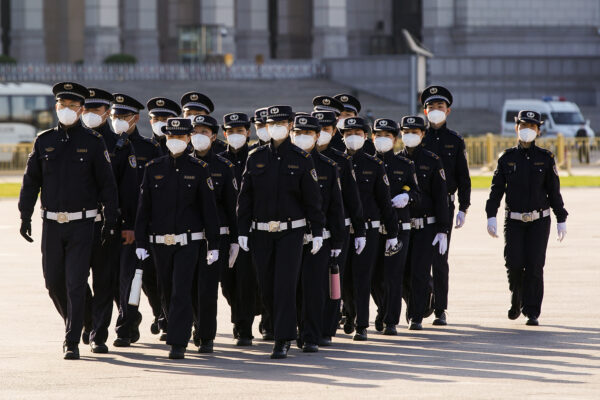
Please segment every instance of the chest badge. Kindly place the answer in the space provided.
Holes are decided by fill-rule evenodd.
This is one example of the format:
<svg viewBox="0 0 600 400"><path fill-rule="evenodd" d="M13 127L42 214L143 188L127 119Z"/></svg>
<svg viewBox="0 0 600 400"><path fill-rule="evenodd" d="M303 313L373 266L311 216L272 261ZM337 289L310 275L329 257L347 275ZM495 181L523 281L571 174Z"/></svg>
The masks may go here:
<svg viewBox="0 0 600 400"><path fill-rule="evenodd" d="M445 182L446 179L445 173L444 169L440 169L439 171L440 175Z"/></svg>
<svg viewBox="0 0 600 400"><path fill-rule="evenodd" d="M383 178L383 180L386 185L389 186L390 184L389 185L389 180L386 173L385 175L384 173Z"/></svg>
<svg viewBox="0 0 600 400"><path fill-rule="evenodd" d="M311 169L310 173L312 177L315 182L318 182L318 177L316 172L314 168L312 169Z"/></svg>
<svg viewBox="0 0 600 400"><path fill-rule="evenodd" d="M206 181L208 186L211 191L215 190L214 189L214 187L213 182L211 177L208 177Z"/></svg>
<svg viewBox="0 0 600 400"><path fill-rule="evenodd" d="M236 191L238 191L238 187L236 178L234 177L232 180L233 186Z"/></svg>
<svg viewBox="0 0 600 400"><path fill-rule="evenodd" d="M104 155L108 163L112 162L111 161L110 158L110 156L107 150L105 150L104 153Z"/></svg>
<svg viewBox="0 0 600 400"><path fill-rule="evenodd" d="M130 155L128 158L129 165L133 168L136 168L137 166L137 161L135 155Z"/></svg>

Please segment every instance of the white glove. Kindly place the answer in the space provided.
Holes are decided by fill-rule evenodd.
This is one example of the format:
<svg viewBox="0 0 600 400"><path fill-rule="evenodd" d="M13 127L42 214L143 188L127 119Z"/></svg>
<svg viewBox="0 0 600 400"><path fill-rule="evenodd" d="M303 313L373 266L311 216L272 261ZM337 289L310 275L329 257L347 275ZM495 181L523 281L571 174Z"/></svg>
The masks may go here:
<svg viewBox="0 0 600 400"><path fill-rule="evenodd" d="M238 242L241 249L247 252L249 251L248 242L248 237L246 236L239 236L238 238Z"/></svg>
<svg viewBox="0 0 600 400"><path fill-rule="evenodd" d="M439 254L443 255L444 254L446 253L448 245L447 240L447 234L445 233L437 233L432 244L434 246L439 243Z"/></svg>
<svg viewBox="0 0 600 400"><path fill-rule="evenodd" d="M356 237L354 243L357 256L358 254L359 256L364 249L366 245L366 237Z"/></svg>
<svg viewBox="0 0 600 400"><path fill-rule="evenodd" d="M466 213L462 211L458 211L457 215L456 216L456 223L455 227L456 229L460 228L464 225L466 217Z"/></svg>
<svg viewBox="0 0 600 400"><path fill-rule="evenodd" d="M557 239L560 243L564 239L567 233L566 222L561 222L563 223L557 223L557 227L558 235Z"/></svg>
<svg viewBox="0 0 600 400"><path fill-rule="evenodd" d="M497 232L497 222L496 217L492 217L487 219L487 230L490 236L496 238L498 237Z"/></svg>
<svg viewBox="0 0 600 400"><path fill-rule="evenodd" d="M210 265L216 262L219 258L219 250L209 250L207 253L207 265Z"/></svg>
<svg viewBox="0 0 600 400"><path fill-rule="evenodd" d="M341 253L341 249L332 249L331 252L331 257L335 258L339 256Z"/></svg>
<svg viewBox="0 0 600 400"><path fill-rule="evenodd" d="M311 254L315 255L316 254L317 254L322 247L323 245L323 238L318 236L312 238L312 247Z"/></svg>
<svg viewBox="0 0 600 400"><path fill-rule="evenodd" d="M149 254L146 249L142 248L136 248L135 252L138 259L143 261L144 260L149 257Z"/></svg>
<svg viewBox="0 0 600 400"><path fill-rule="evenodd" d="M390 238L392 239L387 239L385 245L385 251L389 251L390 250L398 245L398 239L396 238Z"/></svg>
<svg viewBox="0 0 600 400"><path fill-rule="evenodd" d="M236 243L232 243L230 244L229 253L229 268L233 268L235 262L239 253L240 245Z"/></svg>
<svg viewBox="0 0 600 400"><path fill-rule="evenodd" d="M398 208L404 208L408 203L409 199L409 195L406 193L402 193L397 195L392 199L392 203L393 207Z"/></svg>

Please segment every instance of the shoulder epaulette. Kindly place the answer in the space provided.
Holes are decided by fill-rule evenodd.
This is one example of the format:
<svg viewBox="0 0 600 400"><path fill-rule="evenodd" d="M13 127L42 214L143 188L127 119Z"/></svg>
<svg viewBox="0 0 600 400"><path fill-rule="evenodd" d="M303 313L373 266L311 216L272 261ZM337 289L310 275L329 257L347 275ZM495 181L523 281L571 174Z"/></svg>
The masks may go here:
<svg viewBox="0 0 600 400"><path fill-rule="evenodd" d="M352 158L350 155L335 148L331 148L333 152L333 153L346 159L347 160L351 160Z"/></svg>
<svg viewBox="0 0 600 400"><path fill-rule="evenodd" d="M400 160L410 165L414 164L414 162L408 158L399 154L396 154L395 157Z"/></svg>
<svg viewBox="0 0 600 400"><path fill-rule="evenodd" d="M365 156L369 159L376 162L377 164L382 165L383 163L383 161L381 160L376 156L369 154L365 152Z"/></svg>
<svg viewBox="0 0 600 400"><path fill-rule="evenodd" d="M464 141L464 138L457 132L453 130L448 130L449 133L453 135L457 138L461 140L462 141Z"/></svg>
<svg viewBox="0 0 600 400"><path fill-rule="evenodd" d="M160 146L159 142L154 139L155 138L150 138L140 135L141 138L146 141L150 143L156 147L160 147Z"/></svg>
<svg viewBox="0 0 600 400"><path fill-rule="evenodd" d="M517 147L510 147L512 148L508 148L503 151L500 155L500 157L504 155L505 154L507 154L513 152L517 150Z"/></svg>
<svg viewBox="0 0 600 400"><path fill-rule="evenodd" d="M263 144L265 145L260 145L256 147L249 151L248 155L250 155L256 153L256 152L266 150L268 146L268 144Z"/></svg>
<svg viewBox="0 0 600 400"><path fill-rule="evenodd" d="M320 153L317 154L319 154L319 158L324 161L330 165L335 166L337 166L337 163L333 160L326 156Z"/></svg>
<svg viewBox="0 0 600 400"><path fill-rule="evenodd" d="M547 149L536 146L541 152L546 154L547 155L552 158L554 158L554 153L551 151Z"/></svg>
<svg viewBox="0 0 600 400"><path fill-rule="evenodd" d="M225 157L220 155L221 154L217 154L216 156L218 160L222 162L229 167L232 168L234 167L234 165L230 160Z"/></svg>
<svg viewBox="0 0 600 400"><path fill-rule="evenodd" d="M87 129L88 133L97 138L103 138L103 136L98 132L92 129Z"/></svg>
<svg viewBox="0 0 600 400"><path fill-rule="evenodd" d="M50 128L52 129L48 129L44 131L42 131L37 134L37 136L41 136L51 132L55 130L55 128Z"/></svg>
<svg viewBox="0 0 600 400"><path fill-rule="evenodd" d="M428 156L435 159L436 160L440 160L440 157L436 154L431 151L424 149L423 148L423 153Z"/></svg>
<svg viewBox="0 0 600 400"><path fill-rule="evenodd" d="M292 146L293 149L300 154L305 158L309 158L310 157L310 153L309 153L297 146Z"/></svg>
<svg viewBox="0 0 600 400"><path fill-rule="evenodd" d="M201 165L203 167L207 167L208 165L206 162L198 158L197 158L192 155L188 155L190 161L193 163Z"/></svg>

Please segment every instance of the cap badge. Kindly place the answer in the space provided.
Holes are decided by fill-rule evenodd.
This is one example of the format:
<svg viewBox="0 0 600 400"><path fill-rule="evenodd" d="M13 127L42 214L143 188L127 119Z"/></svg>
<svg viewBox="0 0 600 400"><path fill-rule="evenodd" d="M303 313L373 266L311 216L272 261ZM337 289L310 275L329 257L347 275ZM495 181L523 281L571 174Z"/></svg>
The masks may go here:
<svg viewBox="0 0 600 400"><path fill-rule="evenodd" d="M119 95L120 96L116 96L115 99L118 103L122 103L124 101L124 97Z"/></svg>
<svg viewBox="0 0 600 400"><path fill-rule="evenodd" d="M298 122L300 123L298 124L305 125L306 125L308 121L307 120L306 118L299 118Z"/></svg>
<svg viewBox="0 0 600 400"><path fill-rule="evenodd" d="M388 122L385 120L381 120L380 122L379 120L379 125L382 126L387 126Z"/></svg>
<svg viewBox="0 0 600 400"><path fill-rule="evenodd" d="M205 119L204 116L197 116L195 120L196 123L200 123L204 122Z"/></svg>
<svg viewBox="0 0 600 400"><path fill-rule="evenodd" d="M528 112L527 115L528 118L534 118L535 116L536 115L532 112Z"/></svg>
<svg viewBox="0 0 600 400"><path fill-rule="evenodd" d="M347 120L348 125L354 125L356 124L356 120L352 118Z"/></svg>
<svg viewBox="0 0 600 400"><path fill-rule="evenodd" d="M415 123L415 118L407 118L406 122L410 124L411 124Z"/></svg>
<svg viewBox="0 0 600 400"><path fill-rule="evenodd" d="M64 89L67 90L71 90L73 89L73 85L69 83L65 83L67 84L64 84Z"/></svg>
<svg viewBox="0 0 600 400"><path fill-rule="evenodd" d="M91 89L90 88L89 93L90 97L95 97L96 93L95 94L95 90Z"/></svg>
<svg viewBox="0 0 600 400"><path fill-rule="evenodd" d="M330 99L325 98L325 99L322 100L322 104L325 105L330 105L331 102Z"/></svg>
<svg viewBox="0 0 600 400"><path fill-rule="evenodd" d="M434 87L429 90L430 94L436 94L438 91L439 90L435 87Z"/></svg>
<svg viewBox="0 0 600 400"><path fill-rule="evenodd" d="M262 117L268 116L267 115L267 111L265 110L261 110L263 111L260 111L259 115Z"/></svg>
<svg viewBox="0 0 600 400"><path fill-rule="evenodd" d="M230 120L233 121L237 121L239 119L239 115L237 114L233 114L230 116Z"/></svg>
<svg viewBox="0 0 600 400"><path fill-rule="evenodd" d="M196 94L191 94L190 97L191 100L194 101L198 100L198 95Z"/></svg>
<svg viewBox="0 0 600 400"><path fill-rule="evenodd" d="M346 102L349 100L348 96L344 96L346 95L342 96L341 95L340 100L345 103Z"/></svg>
<svg viewBox="0 0 600 400"><path fill-rule="evenodd" d="M164 106L165 104L164 100L160 99L159 98L156 102L156 105L160 107Z"/></svg>
<svg viewBox="0 0 600 400"><path fill-rule="evenodd" d="M324 114L320 113L316 114L315 113L315 117L320 120L322 120L324 118Z"/></svg>
<svg viewBox="0 0 600 400"><path fill-rule="evenodd" d="M171 122L171 126L175 127L179 127L180 125L180 121L178 120L172 120Z"/></svg>
<svg viewBox="0 0 600 400"><path fill-rule="evenodd" d="M271 109L270 112L272 114L278 114L279 112L279 108L275 107Z"/></svg>

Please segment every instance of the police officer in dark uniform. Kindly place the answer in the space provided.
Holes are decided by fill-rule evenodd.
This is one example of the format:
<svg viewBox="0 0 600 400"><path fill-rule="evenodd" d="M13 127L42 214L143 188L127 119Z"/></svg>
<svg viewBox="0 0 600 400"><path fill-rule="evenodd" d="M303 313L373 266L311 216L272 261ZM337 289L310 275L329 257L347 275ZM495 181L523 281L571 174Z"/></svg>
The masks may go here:
<svg viewBox="0 0 600 400"><path fill-rule="evenodd" d="M154 139L159 143L164 154L168 153L168 149L166 147L166 138L162 132L162 127L166 125L166 121L168 118L179 117L181 113L181 107L174 101L164 97L156 97L149 100L146 104L148 111Z"/></svg>
<svg viewBox="0 0 600 400"><path fill-rule="evenodd" d="M55 106L59 122L57 127L40 133L34 143L33 150L28 159L18 204L21 220L20 234L31 243L31 218L38 195L41 190L41 208L43 221L42 236L42 260L45 282L51 298L65 322L66 332L63 348L65 359L79 359L78 345L83 326L86 286L89 272L94 233L94 220L98 213L98 204L103 205L104 226L101 231L103 240L110 241L115 239L119 211L117 190L108 152L100 134L82 125L80 118L85 100L89 93L84 86L71 82L62 82L52 88L57 101Z"/></svg>
<svg viewBox="0 0 600 400"><path fill-rule="evenodd" d="M340 254L346 234L345 229L345 217L341 194L341 186L335 162L317 151L316 144L321 128L318 118L300 115L295 117L292 138L292 143L311 154L317 174L323 202L322 209L326 222L323 234L323 246L317 253L313 253L310 245L304 248L298 293L299 335L298 345L305 352L318 352L318 344L323 340L323 322L326 300L329 296L329 275L328 263L331 258L337 258ZM312 238L307 234L304 243L309 244Z"/></svg>
<svg viewBox="0 0 600 400"><path fill-rule="evenodd" d="M250 146L250 150L261 145L267 144L270 140L267 129L266 125L267 107L255 109L255 113L250 122L254 124L255 131L259 141Z"/></svg>
<svg viewBox="0 0 600 400"><path fill-rule="evenodd" d="M143 105L135 99L122 93L115 93L111 111L111 122L114 133L130 141L135 154L138 184L128 190L138 196L139 186L143 177L144 165L149 161L162 155L161 147L156 140L142 136L138 133L137 124L140 120L139 111L145 109ZM142 318L137 306L128 304L130 289L138 262L135 253L135 243L133 231L127 231L127 235L124 239L120 252L119 293L120 300L119 315L117 319L116 328L117 337L113 343L114 347L127 347L138 341L140 336L139 328ZM157 332L156 327L161 311L161 302L156 280L156 274L151 259L142 263L143 271L143 287L154 314L153 332Z"/></svg>
<svg viewBox="0 0 600 400"><path fill-rule="evenodd" d="M187 92L181 97L180 103L183 110L183 117L189 118L193 121L193 117L197 115L210 115L214 110L214 105L211 99L207 96L198 92ZM220 139L218 137L213 144L213 150L218 154L226 150L228 145Z"/></svg>
<svg viewBox="0 0 600 400"><path fill-rule="evenodd" d="M543 271L551 222L550 207L554 211L557 221L558 240L562 241L566 235L566 222L567 214L560 191L560 182L553 153L537 146L534 140L540 135L541 117L538 112L525 110L519 112L515 127L519 141L517 146L505 150L498 160L498 164L493 176L490 195L486 205L488 232L493 237L497 237L497 225L496 216L502 197L506 193L505 222L504 226L505 240L504 254L511 296L511 306L507 317L513 320L518 318L522 312L528 318L527 325L537 326L544 292Z"/></svg>
<svg viewBox="0 0 600 400"><path fill-rule="evenodd" d="M450 241L452 228L452 221L455 207L454 202L456 194L458 194L459 210L456 217L456 228L461 228L464 224L470 201L471 184L465 144L463 139L458 133L447 128L446 119L450 112L453 99L450 91L441 86L430 86L421 93L421 102L430 124L423 140L423 147L437 155L441 158L445 173L449 199L449 209L450 223L448 233L448 245ZM443 254L435 253L433 261L433 306L435 314L434 325L447 325L446 311L448 304L448 280L449 276L448 251Z"/></svg>
<svg viewBox="0 0 600 400"><path fill-rule="evenodd" d="M311 115L319 119L321 130L316 145L318 151L335 162L338 168L338 174L340 178L344 212L345 216L345 231L340 255L338 257L338 262L340 273L340 282L342 289L344 286L345 268L347 261L348 252L361 253L366 243L366 232L361 201L352 163L352 157L346 153L333 148L330 144L333 136L337 134L335 128L337 117L333 111L314 111ZM326 299L324 318L323 336L318 346L327 346L331 344L331 337L335 336L341 317L340 310L341 300ZM351 226L354 233L354 241L350 246L350 230Z"/></svg>
<svg viewBox="0 0 600 400"><path fill-rule="evenodd" d="M293 113L291 106L269 106L267 124L271 142L252 151L249 156L243 177L238 202L238 217L239 243L242 250L249 251L248 236L252 230L252 253L258 272L258 280L264 305L273 320L275 342L271 358L285 358L289 349L290 341L296 339L296 291L302 256L304 232L309 222L312 236L312 251L317 254L323 243L324 216L321 210L321 197L317 174L310 154L291 143L289 135Z"/></svg>
<svg viewBox="0 0 600 400"><path fill-rule="evenodd" d="M163 297L166 301L168 326L167 342L171 347L169 359L183 359L192 327L192 287L194 274L200 252L200 244L205 238L208 242L207 263L208 267L219 259L219 215L214 196L214 186L207 163L186 153L193 127L189 118L170 118L163 130L166 135L169 154L153 160L147 164L141 188L135 231L137 247L135 253L141 261L149 256L148 249L152 247Z"/></svg>
<svg viewBox="0 0 600 400"><path fill-rule="evenodd" d="M206 256L207 250L205 243L201 243L200 252L194 283L196 319L195 324L194 339L200 353L212 353L217 326L217 305L219 281L221 276L227 274L229 269L233 264L239 251L239 245L237 241L237 219L236 212L238 185L235 176L234 166L232 162L214 152L212 147L219 131L219 126L216 120L210 116L199 115L195 117L193 124L194 131L191 137L191 142L195 150L195 156L208 164L214 188L214 194L219 214L220 225L220 235L219 260L211 265L208 265ZM238 113L224 115L224 129L230 129L240 123L248 129L249 125L248 117L244 114ZM241 143L246 144L247 138L244 134ZM224 288L224 293L229 293Z"/></svg>
<svg viewBox="0 0 600 400"><path fill-rule="evenodd" d="M447 238L450 222L448 211L448 200L446 178L441 159L435 154L423 148L422 141L425 134L425 123L422 117L415 116L406 116L401 119L402 140L405 147L399 154L413 161L421 194L421 202L410 202L411 229L407 259L407 273L410 285L407 315L410 322L409 330L422 330L422 320L425 316L428 300L430 272L434 253L444 254L447 250Z"/></svg>
<svg viewBox="0 0 600 400"><path fill-rule="evenodd" d="M123 136L117 137L108 124L111 103L114 97L109 92L96 88L89 88L89 93L85 101L84 108L81 118L84 125L102 135L111 159L111 163L118 190L121 215L118 227L124 240L128 235L125 231L133 232L137 202L137 194L130 189L137 186L137 175L135 154L130 142ZM108 349L105 343L107 339L112 313L112 300L119 304L118 284L120 243L116 241L110 241L103 244L101 238L102 219L99 214L96 218L91 264L94 290L92 303L93 325L90 336L92 353L107 353Z"/></svg>
<svg viewBox="0 0 600 400"><path fill-rule="evenodd" d="M347 118L358 117L362 107L360 101L355 97L346 93L342 93L334 96L333 98L341 103L343 107L338 119L336 127L340 131L343 127L343 121ZM370 138L366 138L363 151L371 155L375 155L375 149L373 143ZM332 143L335 148L341 151L345 151L345 142L339 140L341 136L335 136ZM370 129L369 125L365 124L366 129Z"/></svg>
<svg viewBox="0 0 600 400"><path fill-rule="evenodd" d="M346 149L343 141L343 137L340 131L336 126L341 113L345 110L344 105L338 100L330 96L321 95L313 98L312 102L313 106L313 111L317 112L329 112L334 113L333 133L331 133L331 137L325 136L325 139L328 139L329 148L335 149L341 152L345 152ZM339 126L343 127L343 122L341 122Z"/></svg>
<svg viewBox="0 0 600 400"><path fill-rule="evenodd" d="M377 157L383 161L390 184L390 190L393 206L396 211L399 223L398 230L399 251L386 254L382 245L379 251L372 282L372 296L378 308L375 326L378 331L382 331L387 335L397 335L396 326L399 322L402 303L402 295L403 279L409 245L411 224L409 204L420 202L420 191L416 178L414 163L406 157L394 154L394 150L399 132L398 122L390 119L378 119L374 121L373 133L373 140L377 153ZM382 226L381 234L386 234L385 226Z"/></svg>
<svg viewBox="0 0 600 400"><path fill-rule="evenodd" d="M341 130L348 153L352 155L354 171L358 184L365 222L366 234L366 245L363 252L350 254L346 270L344 306L346 313L346 321L344 327L346 333L352 333L356 327L355 341L367 341L367 328L369 324L369 307L372 276L379 248L379 230L382 224L387 228L385 251L395 251L398 244L398 223L397 216L392 207L388 179L383 162L376 157L366 153L363 146L365 142L367 128L363 119L358 117L352 117L344 120L344 125ZM356 233L352 237L357 238Z"/></svg>

